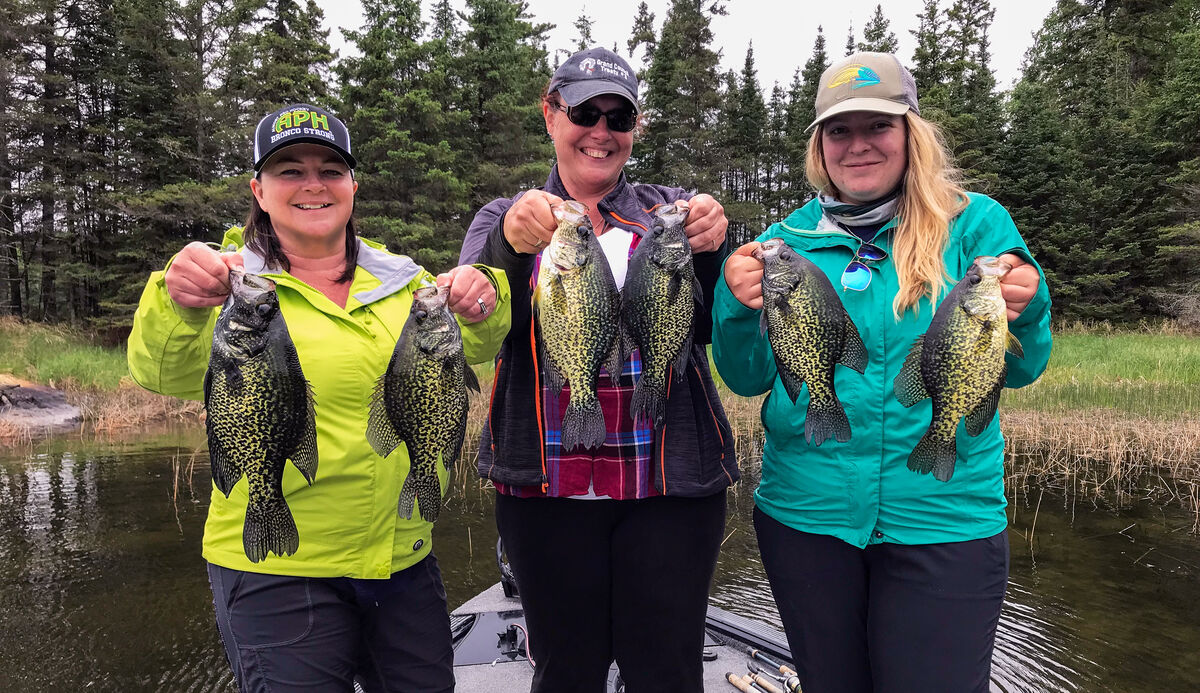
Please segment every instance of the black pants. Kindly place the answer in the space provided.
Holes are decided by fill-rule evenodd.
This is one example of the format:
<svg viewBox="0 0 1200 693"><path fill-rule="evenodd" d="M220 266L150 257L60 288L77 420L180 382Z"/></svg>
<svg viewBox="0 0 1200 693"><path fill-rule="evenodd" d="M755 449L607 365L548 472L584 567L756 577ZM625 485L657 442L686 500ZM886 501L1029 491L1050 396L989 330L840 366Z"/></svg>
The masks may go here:
<svg viewBox="0 0 1200 693"><path fill-rule="evenodd" d="M219 630L241 693L271 691L351 692L356 675L369 693L445 692L454 690L453 656L445 594L436 558L431 554L422 561L383 580L276 576L233 570L210 564L208 568Z"/></svg>
<svg viewBox="0 0 1200 693"><path fill-rule="evenodd" d="M755 508L754 520L760 551L805 693L932 692L965 693L989 690L989 675L995 635L1007 582L1009 555L1007 532L973 541L911 546L883 543L860 549L833 537L796 531Z"/></svg>
<svg viewBox="0 0 1200 693"><path fill-rule="evenodd" d="M724 528L725 492L704 498L656 497L638 500L523 499L497 494L496 520L519 587L536 668L532 690L537 693L591 693L604 691L608 667L615 658L629 693L702 691L702 653L708 593Z"/></svg>

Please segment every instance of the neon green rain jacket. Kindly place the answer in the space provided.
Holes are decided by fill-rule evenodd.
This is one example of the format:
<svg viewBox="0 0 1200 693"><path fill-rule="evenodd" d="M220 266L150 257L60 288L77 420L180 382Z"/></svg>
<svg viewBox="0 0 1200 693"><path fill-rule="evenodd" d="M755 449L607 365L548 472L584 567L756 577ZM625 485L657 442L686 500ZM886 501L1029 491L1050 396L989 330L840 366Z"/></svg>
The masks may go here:
<svg viewBox="0 0 1200 693"><path fill-rule="evenodd" d="M857 238L824 219L815 199L763 233L758 240L780 237L827 273L867 347L868 363L864 376L839 364L835 371L835 387L852 427L852 439L844 444L831 439L818 447L807 443L803 432L809 396L805 387L793 406L779 378L767 337L760 333L760 311L751 310L734 298L722 276L714 300L713 357L719 372L733 392L749 397L767 393L760 412L766 434L760 483L755 495L757 507L773 518L799 531L834 536L860 548L872 543L923 544L971 540L995 535L1007 527L1003 481L1003 439L997 418L978 437L969 437L961 423L957 436L958 457L952 480L944 483L907 469L907 458L931 422L932 408L929 398L905 409L894 396L893 383L915 339L927 330L936 305L923 297L916 312L910 309L897 322L891 306L899 284L891 257L870 267L874 278L865 292L841 291L839 277L859 246ZM947 273L958 281L978 256L1012 252L1032 262L1028 249L1006 210L989 197L969 193L969 205L952 222L944 256ZM1050 300L1043 274L1036 295L1009 329L1023 344L1024 359L1007 354L1007 388L1030 385L1043 371L1051 353ZM891 221L873 242L891 253Z"/></svg>
<svg viewBox="0 0 1200 693"><path fill-rule="evenodd" d="M385 459L374 453L365 436L370 396L379 377L384 373L410 309L413 290L432 275L406 257L388 253L378 244L360 240L358 264L345 310L290 274L264 268L260 256L243 249L247 271L263 274L276 282L280 307L314 395L319 466L311 487L291 463L286 464L281 485L300 533L299 551L288 558L270 554L262 563L251 563L243 553L242 535L247 499L247 481L238 481L228 499L214 486L203 538L203 557L214 564L243 571L310 577L385 578L422 560L431 550L431 525L415 513L410 521L398 516L399 491L411 465L404 445ZM183 309L170 300L162 271L152 273L140 301L128 343L127 361L133 378L146 389L166 395L203 400L203 386L218 309ZM482 322L461 325L467 361L479 364L494 358L510 325L509 287L503 272L476 264L491 280L497 291L497 309ZM228 231L221 245L243 245L240 227ZM449 474L438 465L444 492Z"/></svg>

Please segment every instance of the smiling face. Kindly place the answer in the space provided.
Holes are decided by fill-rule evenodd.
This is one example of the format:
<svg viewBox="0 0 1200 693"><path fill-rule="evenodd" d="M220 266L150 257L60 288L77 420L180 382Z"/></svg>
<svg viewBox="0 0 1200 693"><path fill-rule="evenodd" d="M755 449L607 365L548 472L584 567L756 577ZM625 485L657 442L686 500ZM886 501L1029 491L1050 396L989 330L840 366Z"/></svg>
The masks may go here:
<svg viewBox="0 0 1200 693"><path fill-rule="evenodd" d="M554 143L560 176L572 196L578 199L601 197L614 188L631 153L634 132L616 132L608 127L607 117L600 117L592 127L582 127L571 122L566 113L543 101L543 112L547 129ZM614 95L598 95L580 105L591 105L603 112L630 106L628 100ZM550 95L550 100L558 102L558 94Z"/></svg>
<svg viewBox="0 0 1200 693"><path fill-rule="evenodd" d="M848 112L831 117L822 123L821 143L826 171L839 192L838 199L846 203L861 204L883 197L898 185L907 168L907 127L903 116L869 112Z"/></svg>
<svg viewBox="0 0 1200 693"><path fill-rule="evenodd" d="M251 188L261 208L270 215L272 224L284 250L318 246L339 247L343 243L346 225L352 213L354 196L357 186L345 161L329 147L311 143L302 143L286 147L276 152L262 168L258 177L251 181Z"/></svg>

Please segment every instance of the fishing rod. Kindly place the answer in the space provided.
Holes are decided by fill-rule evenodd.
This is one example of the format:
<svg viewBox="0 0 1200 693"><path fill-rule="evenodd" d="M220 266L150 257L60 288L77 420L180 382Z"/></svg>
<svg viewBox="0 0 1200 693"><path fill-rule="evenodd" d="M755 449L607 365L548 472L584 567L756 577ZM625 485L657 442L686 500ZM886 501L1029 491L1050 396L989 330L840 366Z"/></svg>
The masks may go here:
<svg viewBox="0 0 1200 693"><path fill-rule="evenodd" d="M788 693L801 693L801 684L796 672L790 668L776 661L764 653L760 650L751 648L747 651L752 660L756 659L769 665L785 676L783 677L776 677L765 670L761 670L775 678L781 682Z"/></svg>
<svg viewBox="0 0 1200 693"><path fill-rule="evenodd" d="M726 678L729 683L739 690L745 693L767 693L767 691L752 681L749 674L744 677L739 677L731 672L726 672Z"/></svg>
<svg viewBox="0 0 1200 693"><path fill-rule="evenodd" d="M756 684L768 693L785 693L780 687L776 685L776 681L782 683L783 679L776 677L774 681L765 674L768 674L759 667L751 660L748 664L750 672L747 676L751 678Z"/></svg>

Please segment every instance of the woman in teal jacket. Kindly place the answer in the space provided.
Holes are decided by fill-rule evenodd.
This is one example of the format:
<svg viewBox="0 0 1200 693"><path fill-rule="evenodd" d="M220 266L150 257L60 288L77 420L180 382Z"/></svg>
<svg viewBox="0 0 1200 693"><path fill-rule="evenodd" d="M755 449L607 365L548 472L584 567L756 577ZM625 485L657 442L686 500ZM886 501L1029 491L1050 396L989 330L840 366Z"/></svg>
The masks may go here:
<svg viewBox="0 0 1200 693"><path fill-rule="evenodd" d="M926 331L939 302L979 255L999 256L1014 268L1001 280L1010 330L1024 346L1024 358L1007 355L1007 388L1028 385L1044 371L1051 349L1049 298L1041 272L1007 212L991 198L962 190L936 127L919 116L914 80L893 55L859 52L828 68L821 78L805 173L820 195L729 257L715 295L713 353L718 370L732 391L748 397L768 393L761 408L766 437L754 521L763 560L805 691L986 691L996 627L1007 581L1008 553L1003 475L1004 441L996 419L976 438L957 432L957 467L948 483L908 470L907 459L932 419L928 400L906 409L895 397L892 386L915 339ZM752 254L762 240L779 237L828 275L867 349L865 374L838 366L833 379L851 425L851 440L810 445L804 435L807 387L793 404L779 378L770 344L760 330L763 264Z"/></svg>
<svg viewBox="0 0 1200 693"><path fill-rule="evenodd" d="M384 458L375 453L365 435L374 385L385 371L412 304L414 289L432 282L448 287L448 304L462 327L465 356L473 364L493 359L509 327L508 286L503 272L480 266L460 266L436 277L406 258L355 236L352 217L355 189L349 132L333 114L299 103L265 117L256 130L251 210L245 229L231 229L221 243L241 250L222 254L197 241L180 250L165 271L152 273L140 301L128 347L129 369L137 382L153 392L200 400L219 307L230 291L229 270L236 267L274 280L280 310L313 395L319 467L311 485L290 463L283 469L282 488L301 538L298 551L253 562L241 542L248 497L247 482L236 482L228 497L213 487L203 540L218 628L241 691L351 691L356 677L371 691L452 691L452 652L446 596L431 541L432 524L415 512L410 519L397 513L398 497L411 463L403 445ZM444 491L448 472L436 465Z"/></svg>

